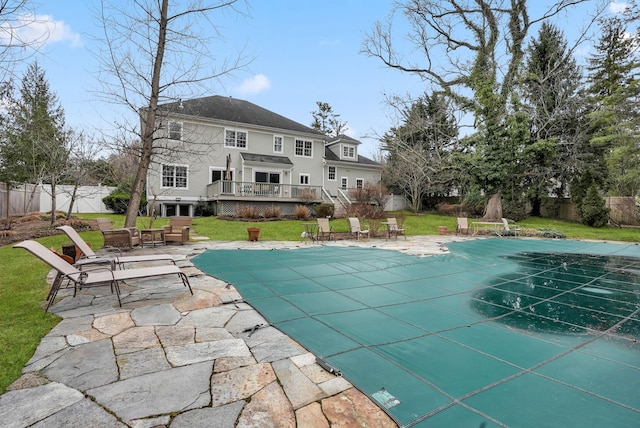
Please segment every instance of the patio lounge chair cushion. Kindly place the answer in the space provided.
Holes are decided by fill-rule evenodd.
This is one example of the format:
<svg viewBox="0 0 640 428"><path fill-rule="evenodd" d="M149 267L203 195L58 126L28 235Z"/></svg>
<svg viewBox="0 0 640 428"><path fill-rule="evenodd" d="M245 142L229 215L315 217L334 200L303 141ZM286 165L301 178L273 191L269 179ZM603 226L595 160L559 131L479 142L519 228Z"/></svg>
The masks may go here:
<svg viewBox="0 0 640 428"><path fill-rule="evenodd" d="M96 220L104 239L104 246L107 247L128 248L130 249L141 244L140 236L140 231L136 228L126 228L114 229L111 220L107 218L97 218Z"/></svg>
<svg viewBox="0 0 640 428"><path fill-rule="evenodd" d="M190 228L192 225L192 218L185 216L173 216L169 218L170 225L164 227L165 231L165 242L178 242L182 244L189 241Z"/></svg>
<svg viewBox="0 0 640 428"><path fill-rule="evenodd" d="M110 284L116 291L119 304L121 305L119 285L120 281L145 278L164 275L177 274L181 279L184 286L189 288L192 295L193 293L187 277L177 265L166 265L134 269L122 270L114 270L105 268L100 270L82 271L77 268L56 255L41 244L35 241L27 240L15 245L14 248L21 248L30 252L57 271L57 276L53 283L48 299L47 309L54 300L62 282L67 279L74 284L74 297L78 287Z"/></svg>

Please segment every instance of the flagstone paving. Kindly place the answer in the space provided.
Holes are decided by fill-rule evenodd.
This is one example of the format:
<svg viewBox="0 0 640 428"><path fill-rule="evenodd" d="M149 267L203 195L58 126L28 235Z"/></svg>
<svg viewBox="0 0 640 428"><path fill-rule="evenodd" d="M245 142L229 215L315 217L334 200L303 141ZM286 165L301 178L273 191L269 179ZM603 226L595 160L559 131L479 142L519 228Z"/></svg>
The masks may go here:
<svg viewBox="0 0 640 428"><path fill-rule="evenodd" d="M228 427L395 427L395 423L376 405L344 379L326 371L316 363L315 357L294 341L267 323L258 312L242 301L242 297L231 285L202 274L188 259L208 249L253 248L257 249L292 248L318 244L287 242L203 242L136 250L136 254L149 253L170 253L189 277L193 290L193 297L177 278L162 277L131 281L121 287L122 308L108 286L83 289L74 299L71 289L60 290L58 301L49 309L63 318L43 339L17 381L0 398L0 420L5 428L68 426L115 427L167 427L176 428L205 426ZM449 236L410 237L406 240L369 240L332 242L326 245L375 247L393 249L420 256L447 252L446 243L459 238Z"/></svg>

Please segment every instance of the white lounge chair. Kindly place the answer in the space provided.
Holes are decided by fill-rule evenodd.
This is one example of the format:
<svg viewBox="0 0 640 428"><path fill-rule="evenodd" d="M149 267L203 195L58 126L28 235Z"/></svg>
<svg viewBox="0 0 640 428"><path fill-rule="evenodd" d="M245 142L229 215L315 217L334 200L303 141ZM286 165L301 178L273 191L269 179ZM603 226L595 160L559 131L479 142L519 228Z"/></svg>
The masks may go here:
<svg viewBox="0 0 640 428"><path fill-rule="evenodd" d="M518 225L510 226L508 220L505 218L501 218L502 221L504 229L502 231L498 231L498 235L502 237L503 236L508 236L512 234L515 236L518 236L519 229L520 228L516 226Z"/></svg>
<svg viewBox="0 0 640 428"><path fill-rule="evenodd" d="M111 285L111 291L115 288L119 303L121 307L119 281L167 275L178 275L181 279L184 286L189 288L190 293L193 294L187 275L176 265L168 265L122 270L116 270L105 268L88 271L82 271L56 255L41 244L35 241L27 240L13 246L16 248L21 248L30 252L56 270L57 274L48 296L47 310L54 300L62 282L68 280L74 284L74 298L78 288L107 284Z"/></svg>
<svg viewBox="0 0 640 428"><path fill-rule="evenodd" d="M392 237L391 236L391 235L395 235L396 240L399 234L404 235L404 236L406 240L406 236L405 229L399 225L396 218L387 218L387 226L388 238Z"/></svg>
<svg viewBox="0 0 640 428"><path fill-rule="evenodd" d="M465 217L457 217L456 235L464 233L468 235L469 233L469 228L468 219Z"/></svg>
<svg viewBox="0 0 640 428"><path fill-rule="evenodd" d="M130 263L157 261L169 261L176 265L175 260L171 255L165 254L140 255L130 256L120 256L116 255L110 256L101 256L97 255L75 230L71 226L64 225L56 228L65 233L74 244L78 248L82 254L81 258L74 263L77 267L90 264L102 264L109 263L123 269L125 264Z"/></svg>
<svg viewBox="0 0 640 428"><path fill-rule="evenodd" d="M350 233L352 234L356 234L356 236L358 240L360 239L360 235L363 234L367 236L368 238L369 234L369 230L362 230L360 224L360 223L358 218L349 218L350 229Z"/></svg>
<svg viewBox="0 0 640 428"><path fill-rule="evenodd" d="M333 232L333 228L330 226L329 219L327 218L317 218L318 228L318 234L317 238L320 240L325 238L325 235L330 242L331 239L331 233Z"/></svg>

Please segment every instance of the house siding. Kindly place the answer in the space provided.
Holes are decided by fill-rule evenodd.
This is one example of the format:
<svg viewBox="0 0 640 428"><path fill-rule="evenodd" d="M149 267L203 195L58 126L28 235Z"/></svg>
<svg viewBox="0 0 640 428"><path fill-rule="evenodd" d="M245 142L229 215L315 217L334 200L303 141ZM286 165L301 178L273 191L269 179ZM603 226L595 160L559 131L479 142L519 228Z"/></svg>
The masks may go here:
<svg viewBox="0 0 640 428"><path fill-rule="evenodd" d="M308 176L308 187L318 189L324 188L335 196L342 175L349 174L349 184L355 185L355 178L363 178L367 181L379 182L381 166L371 165L360 166L357 162L325 162L325 137L287 119L243 101L234 100L239 106L248 105L253 109L260 109L259 114L275 123L281 122L288 126L293 126L295 130L276 128L253 123L245 123L191 116L172 111L163 117L163 122L181 122L183 127L182 141L166 139L166 131L158 130L159 147L168 148L154 153L147 177L147 194L150 202L156 201L156 211L158 215L194 215L194 206L199 203L220 203L225 198L225 210L229 211L233 204L250 203L261 206L265 203L286 202L281 199L291 199L283 207L283 212L288 213L295 203L301 203L297 196L303 187L300 183L300 175ZM269 180L274 179L271 174L279 175L279 185L273 201L269 201L263 198L252 200L244 195L212 196L210 191L212 170L225 171L228 155L230 155L234 183L256 183L256 172L266 173ZM187 188L175 188L162 186L162 164L187 166L188 172ZM247 148L225 147L225 130L247 132ZM312 157L307 157L296 154L296 140L312 141ZM334 165L337 169L337 179L334 183L327 180L327 165ZM282 152L274 152L274 136L282 137ZM190 101L184 101L185 111L189 111ZM320 201L322 191L314 193ZM239 196L244 200L233 201ZM196 100L202 103L208 99ZM309 132L300 132L305 128Z"/></svg>

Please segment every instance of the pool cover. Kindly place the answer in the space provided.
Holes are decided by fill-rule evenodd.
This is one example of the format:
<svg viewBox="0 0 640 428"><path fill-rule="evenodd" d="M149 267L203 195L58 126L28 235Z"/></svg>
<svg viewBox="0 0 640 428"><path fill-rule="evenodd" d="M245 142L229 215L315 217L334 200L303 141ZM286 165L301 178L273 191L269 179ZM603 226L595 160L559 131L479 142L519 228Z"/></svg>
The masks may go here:
<svg viewBox="0 0 640 428"><path fill-rule="evenodd" d="M234 285L248 303L258 310L270 323L314 353L325 367L333 368L383 408L401 427L584 426L630 427L640 425L640 246L590 242L505 239L485 239L448 244L451 253L422 258L393 251L369 248L318 246L292 250L210 250L193 259L200 270Z"/></svg>

